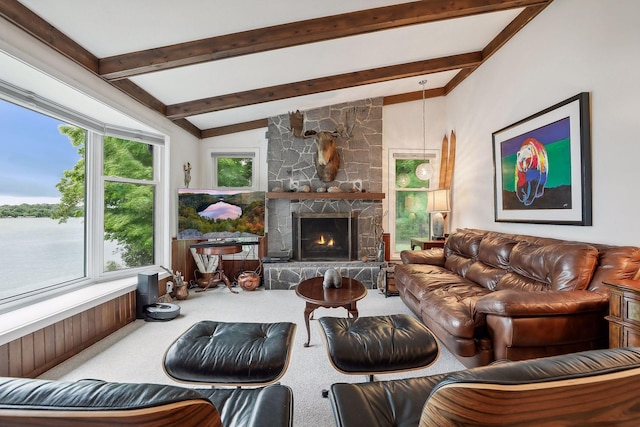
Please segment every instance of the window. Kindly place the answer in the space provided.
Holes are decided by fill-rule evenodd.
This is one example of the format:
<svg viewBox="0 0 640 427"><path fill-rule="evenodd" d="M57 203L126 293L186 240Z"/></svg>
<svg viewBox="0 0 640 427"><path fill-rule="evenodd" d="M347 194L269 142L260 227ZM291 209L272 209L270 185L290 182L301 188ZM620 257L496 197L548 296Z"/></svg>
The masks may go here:
<svg viewBox="0 0 640 427"><path fill-rule="evenodd" d="M426 210L427 204L427 192L431 187L431 181L435 179L435 173L431 180L425 181L418 179L415 173L416 167L425 161L425 153L416 154L410 151L390 150L389 174L390 180L389 190L390 194L389 207L393 225L390 234L392 256L398 257L401 250L410 249L410 238L419 237L425 238L430 236L430 217ZM437 152L429 150L426 154L426 161L434 165L436 164Z"/></svg>
<svg viewBox="0 0 640 427"><path fill-rule="evenodd" d="M158 224L166 222L159 207L163 191L159 173L164 153L164 137L144 133L112 128L18 88L0 85L0 112L3 136L0 140L0 253L0 270L7 279L0 287L0 310L14 302L26 301L25 297L44 298L52 292L62 292L106 278L118 278L157 264L157 254L164 250Z"/></svg>
<svg viewBox="0 0 640 427"><path fill-rule="evenodd" d="M0 125L4 134L0 141L0 250L0 269L4 278L0 286L0 301L12 298L19 294L31 294L55 285L85 278L85 255L86 227L84 201L85 194L84 141L87 131L46 115L0 100ZM58 204L61 193L69 202L69 208L65 209ZM81 145L71 145L70 140L72 135Z"/></svg>
<svg viewBox="0 0 640 427"><path fill-rule="evenodd" d="M103 151L104 209L103 214L104 238L103 265L104 271L113 271L127 268L148 266L154 264L154 235L153 230L155 181L154 176L154 145L108 136L104 138Z"/></svg>
<svg viewBox="0 0 640 427"><path fill-rule="evenodd" d="M254 152L222 152L216 151L211 154L213 166L213 188L255 189L258 187L257 169L257 165L254 160L258 155Z"/></svg>

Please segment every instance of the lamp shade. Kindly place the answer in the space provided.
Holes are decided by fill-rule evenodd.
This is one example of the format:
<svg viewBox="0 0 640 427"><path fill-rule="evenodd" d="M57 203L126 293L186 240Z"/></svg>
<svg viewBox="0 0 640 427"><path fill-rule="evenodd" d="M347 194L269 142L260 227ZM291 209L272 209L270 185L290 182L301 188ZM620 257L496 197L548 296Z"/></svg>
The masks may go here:
<svg viewBox="0 0 640 427"><path fill-rule="evenodd" d="M436 190L428 191L427 208L427 212L446 212L450 211L450 190L446 189L440 189Z"/></svg>

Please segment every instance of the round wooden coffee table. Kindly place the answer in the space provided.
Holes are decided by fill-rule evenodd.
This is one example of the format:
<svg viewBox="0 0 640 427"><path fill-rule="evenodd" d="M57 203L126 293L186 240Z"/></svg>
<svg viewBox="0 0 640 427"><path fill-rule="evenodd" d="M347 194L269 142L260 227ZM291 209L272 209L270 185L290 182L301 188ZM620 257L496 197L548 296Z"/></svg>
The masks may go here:
<svg viewBox="0 0 640 427"><path fill-rule="evenodd" d="M323 283L324 277L316 277L302 281L295 289L297 295L301 298L305 300L306 304L304 313L305 323L307 331L307 342L303 345L308 348L310 341L310 329L309 322L312 312L319 307L330 308L344 307L353 318L358 318L357 301L365 297L367 293L365 286L359 281L351 278L342 277L341 288L324 288Z"/></svg>

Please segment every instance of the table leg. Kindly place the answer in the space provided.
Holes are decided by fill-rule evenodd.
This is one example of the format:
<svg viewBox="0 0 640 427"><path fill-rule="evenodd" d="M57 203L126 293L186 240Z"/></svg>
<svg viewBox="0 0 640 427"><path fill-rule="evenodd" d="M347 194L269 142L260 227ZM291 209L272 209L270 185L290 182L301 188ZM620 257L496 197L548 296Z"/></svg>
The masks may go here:
<svg viewBox="0 0 640 427"><path fill-rule="evenodd" d="M304 347L309 347L310 343L310 317L313 312L318 306L310 303L306 302L304 314L305 323L307 331L307 341L304 345Z"/></svg>
<svg viewBox="0 0 640 427"><path fill-rule="evenodd" d="M354 302L350 304L344 306L348 311L352 318L358 318L359 314L357 308L356 302Z"/></svg>

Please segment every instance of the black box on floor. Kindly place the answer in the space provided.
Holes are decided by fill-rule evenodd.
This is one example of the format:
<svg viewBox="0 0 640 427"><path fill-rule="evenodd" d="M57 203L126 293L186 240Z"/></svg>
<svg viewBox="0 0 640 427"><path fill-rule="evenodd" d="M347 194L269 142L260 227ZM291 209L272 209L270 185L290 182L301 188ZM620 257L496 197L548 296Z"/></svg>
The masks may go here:
<svg viewBox="0 0 640 427"><path fill-rule="evenodd" d="M136 293L136 319L145 319L145 312L144 307L155 303L159 297L158 292L158 273L138 273L138 281Z"/></svg>

